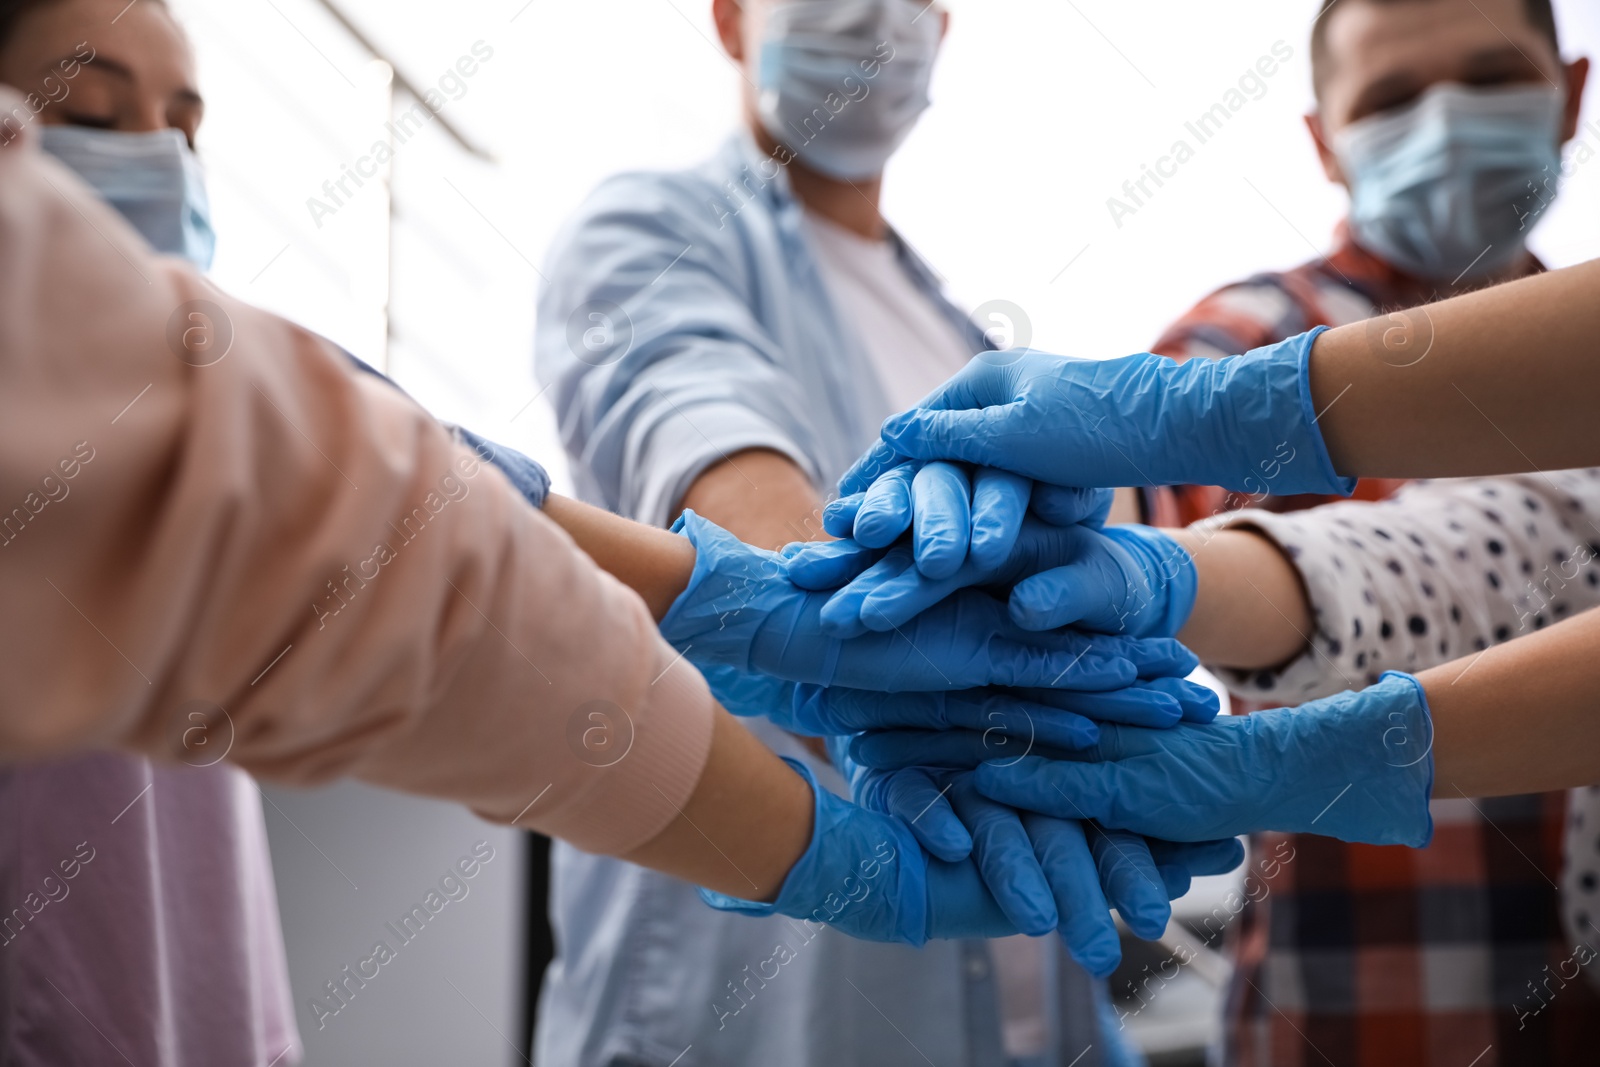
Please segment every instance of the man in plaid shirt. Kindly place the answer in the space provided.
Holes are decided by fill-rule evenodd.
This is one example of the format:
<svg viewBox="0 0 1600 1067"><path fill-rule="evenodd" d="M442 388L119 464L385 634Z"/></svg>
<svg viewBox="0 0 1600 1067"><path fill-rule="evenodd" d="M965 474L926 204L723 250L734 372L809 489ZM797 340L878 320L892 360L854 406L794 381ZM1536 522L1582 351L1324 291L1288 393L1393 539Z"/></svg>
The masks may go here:
<svg viewBox="0 0 1600 1067"><path fill-rule="evenodd" d="M1228 935L1238 965L1225 1009L1226 1064L1248 1066L1475 1067L1600 1064L1600 998L1585 981L1544 983L1575 950L1562 931L1556 885L1561 875L1565 793L1486 800L1435 802L1436 837L1426 850L1348 844L1311 836L1268 835L1265 854L1294 856L1233 922ZM1164 334L1152 350L1176 359L1226 356L1282 340L1320 325L1339 326L1542 270L1521 241L1560 182L1557 145L1575 137L1587 61L1562 64L1550 0L1325 0L1311 39L1317 110L1307 121L1329 178L1351 191L1352 209L1327 256L1285 272L1260 274L1208 296ZM1321 497L1254 498L1195 485L1146 495L1147 519L1176 526L1246 506L1286 512L1327 502ZM1557 163L1542 192L1489 171L1510 157L1537 174L1541 157ZM1382 500L1403 483L1367 479L1357 496ZM1273 671L1229 680L1236 691L1274 686ZM1600 129L1590 123L1576 153L1600 148Z"/></svg>

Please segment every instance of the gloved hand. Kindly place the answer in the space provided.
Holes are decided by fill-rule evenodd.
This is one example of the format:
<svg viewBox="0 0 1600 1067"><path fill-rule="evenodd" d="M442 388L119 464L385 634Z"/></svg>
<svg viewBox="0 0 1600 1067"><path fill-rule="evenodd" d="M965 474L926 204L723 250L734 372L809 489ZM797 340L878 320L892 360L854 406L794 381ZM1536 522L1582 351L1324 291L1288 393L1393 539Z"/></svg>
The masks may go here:
<svg viewBox="0 0 1600 1067"><path fill-rule="evenodd" d="M985 764L975 774L979 790L1003 803L1065 817L1093 818L1105 825L1180 840L1202 840L1259 831L1314 833L1352 842L1424 846L1433 833L1428 804L1433 782L1432 722L1423 686L1411 675L1391 671L1377 685L1317 701L1296 709L1280 709L1159 731L1106 724L1095 752L1067 754L1068 760L1090 759L1102 762L1066 762L1027 757L1008 766Z"/></svg>
<svg viewBox="0 0 1600 1067"><path fill-rule="evenodd" d="M979 468L971 474L953 463L908 463L892 468L863 492L832 502L824 511L823 528L835 537L850 537L868 548L886 548L910 530L917 565L933 578L946 577L960 567L971 551L986 561L1006 554L1028 506L1033 484L1026 478L989 468Z"/></svg>
<svg viewBox="0 0 1600 1067"><path fill-rule="evenodd" d="M946 863L927 857L903 822L856 806L822 789L808 769L793 760L786 760L811 786L815 799L813 838L807 850L791 870L773 904L760 904L701 889L701 897L715 909L759 916L781 914L835 926L843 932L861 939L921 945L934 938L994 938L1018 933L985 887L973 862Z"/></svg>
<svg viewBox="0 0 1600 1067"><path fill-rule="evenodd" d="M1108 692L1038 689L889 693L795 683L719 664L707 664L702 671L719 703L736 716L767 718L788 732L803 736L832 737L872 730L904 729L933 731L980 730L995 745L1014 738L1022 749L1034 745L1058 749L1080 749L1094 745L1099 737L1098 721L1110 721L1161 728L1183 721L1206 722L1216 717L1220 703L1212 690L1180 678L1163 678Z"/></svg>
<svg viewBox="0 0 1600 1067"><path fill-rule="evenodd" d="M983 566L975 553L952 575L936 581L912 564L910 548L899 546L882 555L850 541L794 544L782 550L790 580L804 589L834 589L841 578L867 559L881 556L829 600L821 614L824 631L841 638L898 628L958 590L975 586L1010 587L1009 617L1025 630L1049 630L1068 625L1095 632L1143 637L1174 637L1192 613L1197 591L1196 571L1189 553L1170 536L1152 527L1130 525L1100 529L1085 525L1057 527L1030 517L1025 519L1010 555L994 567Z"/></svg>
<svg viewBox="0 0 1600 1067"><path fill-rule="evenodd" d="M823 524L826 532L868 548L888 548L914 527L911 546L918 569L932 580L946 577L968 561L988 570L1000 566L1011 552L1029 508L1044 521L1063 526L1082 522L1102 527L1113 503L1113 492L1034 484L1016 475L983 466L968 472L952 464L906 462L894 467L862 490L833 501L824 509Z"/></svg>
<svg viewBox="0 0 1600 1067"><path fill-rule="evenodd" d="M1230 871L1243 860L1243 847L1236 841L1183 844L1155 841L1122 831L1105 831L1096 825L1020 812L982 797L975 788L972 772L948 772L916 768L885 772L860 767L847 759L837 761L851 782L853 796L863 807L902 818L933 857L952 862L972 856L1000 907L1022 932L1036 936L1058 926L1074 958L1099 977L1115 969L1118 958L1115 936L1104 908L1076 912L1067 906L1074 900L1093 900L1095 886L1136 935L1151 940L1161 937L1171 916L1170 900L1187 893L1193 876ZM1094 867L1083 862L1085 839Z"/></svg>
<svg viewBox="0 0 1600 1067"><path fill-rule="evenodd" d="M819 788L804 766L790 762L811 783L816 800L813 842L790 873L773 904L754 903L702 890L702 898L717 909L755 915L781 914L831 925L858 938L920 945L933 938L994 938L1022 932L1000 907L973 859L950 863L926 855L903 820L855 806ZM1125 839L1108 837L1092 849L1080 824L1027 813L1020 819L1030 841L1024 845L1004 830L984 834L997 851L1017 860L1031 850L1041 868L1052 872L1054 882L1012 894L1014 904L1027 910L1031 930L1041 933L1058 923L1071 953L1088 969L1102 978L1112 972L1121 955L1109 911L1110 903L1126 904L1145 930L1152 928L1148 901L1168 891L1151 857L1126 850ZM1101 886L1102 878L1113 895L1111 903Z"/></svg>
<svg viewBox="0 0 1600 1067"><path fill-rule="evenodd" d="M1183 677L1198 664L1191 652L1172 640L1025 632L1009 620L1003 603L976 591L962 591L892 634L870 634L844 642L823 634L819 615L828 595L798 589L787 579L781 557L749 546L689 511L674 528L690 538L698 555L689 585L660 624L663 636L698 666L719 664L792 681L889 692L957 690L1000 685L1105 691L1125 688L1139 678Z"/></svg>
<svg viewBox="0 0 1600 1067"><path fill-rule="evenodd" d="M841 480L841 493L858 492L903 459L963 461L1003 469L1051 484L1106 487L1133 485L1209 484L1252 493L1351 493L1355 481L1336 474L1316 421L1309 380L1309 356L1320 329L1230 359L1177 362L1149 353L1102 361L1063 358L1025 349L981 354L917 408L893 416L884 423L881 441Z"/></svg>

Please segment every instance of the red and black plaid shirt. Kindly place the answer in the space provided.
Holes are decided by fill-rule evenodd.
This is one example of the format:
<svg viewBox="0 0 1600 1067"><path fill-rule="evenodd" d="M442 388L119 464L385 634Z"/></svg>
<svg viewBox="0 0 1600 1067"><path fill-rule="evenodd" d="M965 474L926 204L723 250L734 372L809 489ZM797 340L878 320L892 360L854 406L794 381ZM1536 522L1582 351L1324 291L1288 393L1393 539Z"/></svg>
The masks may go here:
<svg viewBox="0 0 1600 1067"><path fill-rule="evenodd" d="M1293 855L1265 885L1256 887L1227 935L1237 967L1225 1010L1226 1064L1242 1067L1505 1067L1509 1065L1600 1066L1600 997L1584 979L1562 982L1556 976L1575 948L1563 937L1557 902L1567 795L1554 793L1475 802L1435 801L1436 838L1426 850L1359 845L1306 835L1267 835L1258 843L1273 855ZM1178 359L1227 356L1270 344L1321 325L1337 326L1427 302L1439 294L1355 246L1342 227L1332 254L1286 272L1261 274L1209 295L1165 333L1152 351ZM1180 525L1247 505L1285 512L1315 506L1332 498L1300 497L1247 501L1212 486L1158 492L1149 499L1156 524ZM1384 499L1404 483L1368 479L1356 494L1368 500Z"/></svg>

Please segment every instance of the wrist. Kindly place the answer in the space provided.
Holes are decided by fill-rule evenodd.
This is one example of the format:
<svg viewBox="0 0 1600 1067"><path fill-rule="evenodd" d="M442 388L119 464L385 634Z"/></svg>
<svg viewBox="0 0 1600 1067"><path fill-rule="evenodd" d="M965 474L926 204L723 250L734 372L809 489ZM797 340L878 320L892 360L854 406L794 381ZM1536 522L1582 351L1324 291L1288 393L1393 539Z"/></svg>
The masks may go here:
<svg viewBox="0 0 1600 1067"><path fill-rule="evenodd" d="M1262 806L1280 812L1282 830L1320 834L1359 843L1424 847L1432 837L1433 824L1429 807L1434 775L1432 718L1423 687L1415 676L1387 671L1375 686L1344 693L1300 707L1250 715L1271 739L1267 749L1276 760L1279 796Z"/></svg>
<svg viewBox="0 0 1600 1067"><path fill-rule="evenodd" d="M1205 469L1186 481L1219 484L1229 489L1262 496L1313 493L1349 496L1356 482L1337 474L1318 424L1320 418L1311 385L1311 355L1316 343L1328 327L1319 326L1305 333L1226 359L1213 361L1191 360L1183 366L1202 364L1194 372L1200 379L1187 393L1190 403L1186 412L1197 424L1187 428L1177 425L1174 440L1220 440L1228 442L1225 456L1200 456Z"/></svg>

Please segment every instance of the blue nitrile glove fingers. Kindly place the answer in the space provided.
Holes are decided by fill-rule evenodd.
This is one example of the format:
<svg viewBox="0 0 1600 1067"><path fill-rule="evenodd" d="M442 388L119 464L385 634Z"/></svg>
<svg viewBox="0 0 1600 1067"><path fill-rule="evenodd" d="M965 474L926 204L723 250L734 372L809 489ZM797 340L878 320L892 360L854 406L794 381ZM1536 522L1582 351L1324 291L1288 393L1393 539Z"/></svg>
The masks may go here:
<svg viewBox="0 0 1600 1067"><path fill-rule="evenodd" d="M1156 730L1105 724L1097 748L1055 760L1032 757L979 767L976 780L983 793L1006 804L1066 817L1093 818L1107 826L1179 840L1208 840L1267 830L1318 834L1358 843L1423 845L1431 838L1432 723L1422 685L1412 676L1391 672L1369 689L1344 693L1302 706L1221 719L1209 725ZM865 764L876 754L857 741L851 751Z"/></svg>
<svg viewBox="0 0 1600 1067"><path fill-rule="evenodd" d="M1072 958L1097 978L1107 978L1121 961L1120 942L1100 880L1100 874L1086 839L1083 826L1078 821L1052 818L1033 812L1023 812L1022 821L1040 865L1046 872L1060 919L1059 930Z"/></svg>
<svg viewBox="0 0 1600 1067"><path fill-rule="evenodd" d="M1122 633L1134 636L1175 636L1191 615L1197 594L1197 571L1188 552L1173 537L1151 527L1131 525L1095 530L1083 525L1060 530L1063 542L1071 542L1070 561L1020 580L1010 593L1011 618L1027 630L1049 630L1069 625L1104 633Z"/></svg>
<svg viewBox="0 0 1600 1067"><path fill-rule="evenodd" d="M868 569L835 598L842 602L831 618L840 619L845 605L860 601L860 620L870 629L886 631L902 624L958 588L975 585L1007 585L1017 582L1010 599L1011 618L1027 630L1048 630L1071 624L1098 633L1173 637L1191 614L1196 592L1195 570L1187 552L1171 537L1147 527L1114 527L1102 531L1083 525L1059 527L1031 519L1024 523L1010 557L998 568L984 570L972 559L945 581L930 581L922 571Z"/></svg>
<svg viewBox="0 0 1600 1067"><path fill-rule="evenodd" d="M974 841L966 826L953 810L946 786L949 776L928 769L912 768L881 772L852 765L851 783L854 800L864 807L903 819L923 847L936 858L949 862L961 861L972 854Z"/></svg>
<svg viewBox="0 0 1600 1067"><path fill-rule="evenodd" d="M997 567L985 567L975 555L969 556L958 569L941 579L931 578L923 567L872 567L861 573L834 597L823 617L830 625L847 632L854 618L871 630L885 632L903 625L959 589L977 586L1005 586L1072 561L1084 552L1085 539L1099 536L1083 527L1062 528L1028 517L1018 528L1011 550Z"/></svg>
<svg viewBox="0 0 1600 1067"><path fill-rule="evenodd" d="M1062 830L1061 821L1031 813L1021 816L1009 807L987 802L972 788L970 773L929 772L919 768L888 772L869 771L847 760L845 768L858 804L903 818L934 855L933 839L954 854L940 858L962 859L961 847L974 846L974 857L996 901L1022 932L1037 935L1059 926L1075 947L1074 956L1089 960L1097 969L1115 965L1116 956L1108 951L1104 914L1108 905L1116 909L1138 936L1153 939L1161 935L1171 914L1168 901L1188 891L1192 876L1227 872L1243 861L1243 846L1236 841L1177 844L1091 826ZM1063 913L1056 901L1058 888L1062 901L1075 901L1069 923L1060 923ZM941 827L937 834L917 829L925 821ZM1030 838L1025 820L1030 820L1043 841ZM1087 837L1089 854L1071 846ZM1052 839L1063 832L1067 835L1066 847ZM1092 873L1084 861L1092 857Z"/></svg>
<svg viewBox="0 0 1600 1067"><path fill-rule="evenodd" d="M1023 522L1009 556L996 568L984 568L971 556L954 572L941 580L930 579L922 568L909 566L904 545L896 547L834 594L823 614L825 632L842 637L860 635L862 626L879 633L897 629L961 588L1015 586L1010 597L1010 617L1022 628L1034 631L1052 630L1069 623L1084 631L1140 637L1172 637L1187 620L1196 598L1197 576L1189 554L1176 540L1153 528L1137 526L1100 530L1084 525L1058 527L1030 517ZM857 565L861 555L851 550L809 545L786 549L789 574L802 574L807 588L825 587Z"/></svg>
<svg viewBox="0 0 1600 1067"><path fill-rule="evenodd" d="M1053 895L1016 811L982 797L971 783L971 773L949 774L914 768L880 773L847 763L853 796L863 807L902 818L929 852L948 863L972 856L1002 911L1024 933L1038 937L1056 928L1058 921Z"/></svg>
<svg viewBox="0 0 1600 1067"><path fill-rule="evenodd" d="M1315 419L1309 379L1309 356L1318 330L1229 359L1176 362L1148 353L1107 360L1067 359L1027 349L981 354L919 406L885 421L881 436L892 452L918 459L959 461L1000 468L1052 484L1112 488L1124 485L1214 484L1250 493L1350 493L1355 483L1336 474Z"/></svg>
<svg viewBox="0 0 1600 1067"><path fill-rule="evenodd" d="M1011 693L1020 700L1071 711L1097 721L1164 729L1183 721L1199 723L1212 722L1220 712L1221 703L1218 694L1207 686L1177 676L1143 681L1129 689L1100 693L1082 693L1063 690L1035 689L1018 689Z"/></svg>
<svg viewBox="0 0 1600 1067"><path fill-rule="evenodd" d="M807 591L832 591L846 586L883 557L887 550L866 548L850 538L830 541L796 542L785 546L779 553L790 581Z"/></svg>
<svg viewBox="0 0 1600 1067"><path fill-rule="evenodd" d="M977 591L963 591L892 634L873 634L842 642L823 634L819 617L828 595L800 590L789 581L782 557L747 545L689 510L674 527L694 544L697 554L691 581L661 622L661 634L698 666L718 663L795 681L886 691L960 690L988 685L1065 687L1099 692L1127 686L1137 677L1178 673L1171 665L1188 654L1173 642L1135 642L1113 637L1088 638L1072 632L1033 634L1014 626L1003 603Z"/></svg>
<svg viewBox="0 0 1600 1067"><path fill-rule="evenodd" d="M910 462L908 458L897 453L880 439L873 444L851 467L840 480L838 490L841 497L863 493L884 474L895 467Z"/></svg>
<svg viewBox="0 0 1600 1067"><path fill-rule="evenodd" d="M891 693L809 685L793 686L790 705L763 695L765 714L790 731L811 737L902 729L934 731L967 730L1022 739L1057 748L1082 749L1099 740L1097 721L1165 728L1182 721L1211 722L1220 706L1216 694L1205 686L1177 678L1165 678L1106 693L1091 693L1068 690L988 688L953 692Z"/></svg>
<svg viewBox="0 0 1600 1067"><path fill-rule="evenodd" d="M885 771L867 768L849 758L849 736L833 735L826 740L830 761L849 784L851 798L866 809L903 818L919 842L932 856L947 862L961 861L971 855L973 843L970 833L952 808L948 796L949 775L933 769L916 767Z"/></svg>
<svg viewBox="0 0 1600 1067"><path fill-rule="evenodd" d="M1028 510L1033 488L1031 480L995 468L979 467L972 474L970 561L980 571L998 569L1010 555L1021 530L1024 517Z"/></svg>
<svg viewBox="0 0 1600 1067"><path fill-rule="evenodd" d="M970 771L991 762L1006 764L1023 762L1029 757L1057 760L1072 758L1078 750L1043 744L1025 735L1019 736L999 730L932 730L905 728L901 729L867 731L850 739L848 750L849 758L859 766L886 771L918 766ZM1047 814L1059 814L1059 808Z"/></svg>
<svg viewBox="0 0 1600 1067"><path fill-rule="evenodd" d="M822 519L824 531L834 538L851 538L853 534L855 519L865 498L864 491L837 498L826 504L823 509Z"/></svg>
<svg viewBox="0 0 1600 1067"><path fill-rule="evenodd" d="M701 897L715 909L757 916L777 914L829 924L859 939L921 945L931 938L995 938L1017 933L985 886L976 865L969 860L951 864L928 858L901 820L858 807L820 788L804 765L786 760L811 786L815 799L813 838L806 851L791 870L772 905L748 901L701 889Z"/></svg>
<svg viewBox="0 0 1600 1067"><path fill-rule="evenodd" d="M954 574L966 560L972 531L971 486L964 470L952 464L936 462L923 466L915 476L912 487L914 513L913 546L918 569L928 577L936 580Z"/></svg>
<svg viewBox="0 0 1600 1067"><path fill-rule="evenodd" d="M1047 523L1058 526L1067 526L1083 524L1098 528L1104 527L1115 501L1115 492L1111 489L1087 489L1041 483L1034 483L1030 506L1033 514Z"/></svg>
<svg viewBox="0 0 1600 1067"><path fill-rule="evenodd" d="M827 736L900 728L934 731L967 730L1022 739L1053 747L1085 748L1098 741L1098 729L1093 721L1066 708L1024 699L1006 691L994 689L920 693L885 693L844 688L794 685L792 703L768 716L792 732L808 736ZM1072 696L1094 697L1099 694L1074 694L1069 691L1035 690L1049 694L1056 703L1068 705Z"/></svg>
<svg viewBox="0 0 1600 1067"><path fill-rule="evenodd" d="M1134 664L1140 679L1185 678L1201 666L1198 657L1178 640L1167 638L1138 638L1119 635L1081 635L1089 649L1100 655L1122 658ZM1034 633L1034 637L1057 636L1079 633L1074 630ZM1019 628L1019 633L1030 633Z"/></svg>
<svg viewBox="0 0 1600 1067"><path fill-rule="evenodd" d="M1058 915L1052 891L1017 811L983 797L972 784L970 772L950 776L950 799L956 814L970 832L973 843L973 858L1001 909L1023 934L1042 936L1058 927Z"/></svg>
<svg viewBox="0 0 1600 1067"><path fill-rule="evenodd" d="M1170 898L1149 847L1142 836L1125 831L1104 829L1091 823L1084 827L1108 903L1119 912L1134 934L1146 940L1157 940L1164 932L1171 917Z"/></svg>
<svg viewBox="0 0 1600 1067"><path fill-rule="evenodd" d="M926 581L916 566L912 546L902 543L882 552L882 557L831 596L822 609L820 617L823 632L837 638L846 639L861 636L869 632L887 632L910 621L914 614L899 619L896 625L869 625L863 617L863 605L882 584L907 578L914 582Z"/></svg>
<svg viewBox="0 0 1600 1067"><path fill-rule="evenodd" d="M1242 864L1247 856L1243 841L1232 839L1192 843L1173 842L1155 838L1146 838L1147 843L1157 868L1167 883L1169 899L1176 899L1188 893L1193 878L1228 873Z"/></svg>
<svg viewBox="0 0 1600 1067"><path fill-rule="evenodd" d="M855 540L870 548L886 548L896 541L912 527L914 516L912 484L922 464L904 464L889 471L867 489L856 514L853 532Z"/></svg>

